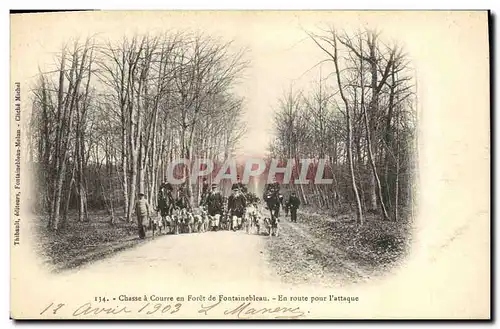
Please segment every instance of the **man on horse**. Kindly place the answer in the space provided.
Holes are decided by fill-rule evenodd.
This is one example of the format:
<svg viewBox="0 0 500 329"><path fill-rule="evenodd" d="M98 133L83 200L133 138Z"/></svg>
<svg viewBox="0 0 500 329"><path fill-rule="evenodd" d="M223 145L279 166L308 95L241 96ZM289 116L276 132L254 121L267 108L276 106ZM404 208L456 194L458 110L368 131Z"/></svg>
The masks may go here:
<svg viewBox="0 0 500 329"><path fill-rule="evenodd" d="M157 201L158 209L161 213L162 218L163 217L167 216L167 215L171 217L174 206L174 199L172 194L173 188L171 184L167 182L165 182L160 185L160 188L157 197Z"/></svg>
<svg viewBox="0 0 500 329"><path fill-rule="evenodd" d="M176 203L176 207L180 209L185 209L190 212L191 210L191 204L190 204L188 192L186 187L185 182L180 185L178 192L178 197Z"/></svg>
<svg viewBox="0 0 500 329"><path fill-rule="evenodd" d="M203 178L202 188L200 201L200 205L202 205L206 203L206 200L210 192L210 187L208 183L206 178Z"/></svg>
<svg viewBox="0 0 500 329"><path fill-rule="evenodd" d="M164 179L162 183L161 183L159 188L161 191L161 188L168 188L172 189L172 187L170 183L168 182L167 177L164 177Z"/></svg>
<svg viewBox="0 0 500 329"><path fill-rule="evenodd" d="M271 219L274 220L278 220L280 207L282 200L282 196L280 199L280 187L278 182L274 182L274 183L267 185L263 197L265 204L266 202L267 209L269 209L271 214Z"/></svg>
<svg viewBox="0 0 500 329"><path fill-rule="evenodd" d="M172 194L173 189L172 185L165 180L160 186L157 196L157 207L156 211L160 212L160 213L164 227L171 226L171 221L167 217L167 216L171 217L175 206L175 202L174 198Z"/></svg>

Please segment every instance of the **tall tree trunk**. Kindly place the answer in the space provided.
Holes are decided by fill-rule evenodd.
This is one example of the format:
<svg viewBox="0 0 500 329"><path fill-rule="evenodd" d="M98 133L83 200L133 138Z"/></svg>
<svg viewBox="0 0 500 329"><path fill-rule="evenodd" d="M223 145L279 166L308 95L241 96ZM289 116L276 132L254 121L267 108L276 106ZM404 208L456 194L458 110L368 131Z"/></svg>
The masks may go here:
<svg viewBox="0 0 500 329"><path fill-rule="evenodd" d="M370 107L372 114L371 124L369 124L366 108L363 103L363 115L365 123L365 127L367 132L366 137L368 149L368 157L372 170L373 176L370 182L371 206L373 210L377 209L377 202L376 195L378 198L384 219L388 220L389 216L386 209L382 194L382 189L378 175L372 148L372 138L374 130L374 118L378 112L378 97L379 89L377 78L377 71L378 69L375 54L375 36L372 34L372 41L370 44L370 64L372 80L371 84L372 90L372 98L370 103ZM376 193L374 199L374 192L373 190L376 185ZM361 56L361 67L363 67L363 59ZM364 88L360 89L364 91ZM363 72L362 68L361 72Z"/></svg>
<svg viewBox="0 0 500 329"><path fill-rule="evenodd" d="M378 199L382 210L383 215L385 220L389 219L385 205L383 201L382 190L379 178L377 172L376 166L371 148L371 140L369 134L367 134L368 151L369 159L371 165L372 173L373 173L372 177L376 182ZM366 109L365 111L365 125L368 126L368 122L366 113ZM373 206L373 200L371 200L371 206ZM371 194L372 199L373 198L373 194Z"/></svg>
<svg viewBox="0 0 500 329"><path fill-rule="evenodd" d="M399 193L400 159L400 142L401 144L399 132L400 126L400 110L396 112L395 118L396 124L395 122L395 126L396 139L395 137L396 149L395 179L395 183L394 200L395 198L394 207L394 221L398 221L399 217L399 197L400 199ZM408 185L412 185L408 180L407 183ZM406 197L409 198L409 196Z"/></svg>
<svg viewBox="0 0 500 329"><path fill-rule="evenodd" d="M77 101L76 112L76 125L75 148L77 172L77 179L78 201L78 221L86 221L87 219L85 215L86 203L85 191L84 182L84 174L85 176L83 165L84 161L83 157L84 157L83 133L82 128L83 122L83 118L81 117L80 108ZM98 151L95 152L98 153Z"/></svg>
<svg viewBox="0 0 500 329"><path fill-rule="evenodd" d="M400 163L400 149L399 132L398 134L399 127L397 127L396 134L396 142L397 146L396 159L396 171L395 176L396 174L395 181L395 193L394 214L394 220L398 222L398 217L399 197L399 173L400 167L399 169Z"/></svg>
<svg viewBox="0 0 500 329"><path fill-rule="evenodd" d="M337 37L335 33L333 33L333 38L334 52L333 56L330 54L334 62L335 66L337 84L342 98L345 106L346 114L347 136L347 145L348 165L350 173L351 179L351 186L356 200L357 220L357 224L363 224L363 216L361 207L361 203L357 187L356 185L352 149L352 127L350 110L349 103L344 93L340 75L341 73L338 63L337 41Z"/></svg>
<svg viewBox="0 0 500 329"><path fill-rule="evenodd" d="M187 158L189 165L185 166L186 170L186 181L187 193L191 207L194 203L194 197L192 189L191 178L191 163L194 144L194 138L196 131L196 118L192 124L192 125L188 142L188 147Z"/></svg>
<svg viewBox="0 0 500 329"><path fill-rule="evenodd" d="M140 115L138 112L139 117L138 121L137 133L137 137L130 134L131 135L129 139L131 158L130 186L129 197L129 203L128 208L127 221L130 222L133 220L132 212L133 212L135 202L137 186L139 154L139 149L140 145L138 139L140 135L140 124L141 120Z"/></svg>
<svg viewBox="0 0 500 329"><path fill-rule="evenodd" d="M64 112L62 116L63 122L67 121L67 125L61 124L59 134L59 141L61 141L64 135L65 137L61 144L60 152L63 152L59 156L59 167L57 173L52 221L52 230L57 231L59 227L60 213L60 207L62 195L62 188L65 180L68 152L69 135L72 129L73 116L73 112L75 105L78 101L78 96L79 86L81 81L86 51L84 51L81 61L81 66L78 71L78 53L75 45L72 61L72 66L70 76L70 81L68 89L67 98L70 98L70 102L66 101ZM75 80L73 83L73 76L76 75Z"/></svg>
<svg viewBox="0 0 500 329"><path fill-rule="evenodd" d="M77 164L74 164L71 171L71 177L68 184L67 190L67 194L65 200L65 205L63 213L62 220L60 224L60 228L64 228L66 226L68 219L69 209L71 198L72 191L74 180L76 165Z"/></svg>
<svg viewBox="0 0 500 329"><path fill-rule="evenodd" d="M125 216L128 216L129 199L128 188L128 173L127 169L129 165L127 159L128 159L127 154L128 154L127 149L127 133L126 124L124 119L122 116L122 124L121 153L122 185L124 200L124 208L123 206Z"/></svg>
<svg viewBox="0 0 500 329"><path fill-rule="evenodd" d="M352 132L351 121L349 112L349 108L347 106L346 110L347 116L347 132L348 130L347 139L348 163L351 179L351 183L356 202L357 208L357 220L358 224L363 224L363 218L362 214L361 203L355 180L355 176L354 169L352 151Z"/></svg>
<svg viewBox="0 0 500 329"><path fill-rule="evenodd" d="M377 187L376 179L373 173L373 169L372 166L371 161L369 158L370 170L372 173L369 177L369 187L368 192L369 190L369 210L375 211L378 209L377 200Z"/></svg>
<svg viewBox="0 0 500 329"><path fill-rule="evenodd" d="M384 140L385 138L385 150L384 173L386 185L385 190L385 199L390 202L391 198L390 191L390 182L392 181L390 175L391 159L391 155L390 150L393 149L393 134L391 126L392 118L394 110L395 82L395 66L393 65L391 69L391 82L389 94L388 112L386 118Z"/></svg>
<svg viewBox="0 0 500 329"><path fill-rule="evenodd" d="M105 158L106 164L105 164L108 181L108 193L106 193L103 186L103 195L109 193L108 204L108 209L110 217L110 224L112 227L115 223L114 202L113 176L113 164L111 161L111 147L109 141L109 136L106 136L105 143Z"/></svg>
<svg viewBox="0 0 500 329"><path fill-rule="evenodd" d="M50 208L48 226L50 229L54 229L54 225L56 214L55 214L57 206L56 205L57 190L57 186L59 182L60 160L60 153L61 133L64 127L64 124L62 114L64 106L63 104L64 100L64 85L65 71L66 49L63 49L59 74L58 98L57 107L56 132L55 147L55 151L52 169L51 172L51 178L53 182L53 186L49 193L51 193ZM57 229L57 222L55 226Z"/></svg>
<svg viewBox="0 0 500 329"><path fill-rule="evenodd" d="M379 201L384 219L388 221L389 217L383 199L381 185L376 166L372 148L372 139L374 128L373 119L378 111L378 94L377 71L377 64L375 56L375 36L373 35L372 43L370 43L370 59L371 76L372 98L370 104L370 108L372 112L372 117L371 122L369 122L364 100L363 57L360 58L361 78L361 90L363 94L362 99L362 109L366 132L368 155L373 175L370 180L370 205L372 210L377 210L377 196ZM362 54L362 42L360 48Z"/></svg>
<svg viewBox="0 0 500 329"><path fill-rule="evenodd" d="M129 145L129 154L131 154L130 188L129 193L129 201L127 217L127 221L130 222L133 220L132 211L133 213L134 205L136 200L138 171L139 161L138 156L140 144L139 138L140 139L142 132L142 103L141 92L142 90L141 85L142 81L140 79L137 90L137 95L132 97L131 103L129 105L130 109L129 111L130 115L129 124L130 122ZM131 88L131 95L135 94L132 85ZM136 101L136 106L133 105Z"/></svg>
<svg viewBox="0 0 500 329"><path fill-rule="evenodd" d="M51 173L50 162L50 148L49 123L49 119L48 114L50 110L48 108L48 102L47 89L45 83L45 77L41 74L42 90L42 113L43 127L42 138L44 143L43 146L42 169L45 173ZM39 198L42 200L42 208L50 215L51 210L49 207L49 203L46 202L47 198L51 195L50 182L50 175L45 174L38 178L42 181L43 190L45 194L43 198Z"/></svg>
<svg viewBox="0 0 500 329"><path fill-rule="evenodd" d="M145 173L146 169L145 166L145 162L143 159L145 156L144 138L142 134L141 135L139 141L139 151L138 155L139 171L139 192L142 193L146 194L145 191Z"/></svg>

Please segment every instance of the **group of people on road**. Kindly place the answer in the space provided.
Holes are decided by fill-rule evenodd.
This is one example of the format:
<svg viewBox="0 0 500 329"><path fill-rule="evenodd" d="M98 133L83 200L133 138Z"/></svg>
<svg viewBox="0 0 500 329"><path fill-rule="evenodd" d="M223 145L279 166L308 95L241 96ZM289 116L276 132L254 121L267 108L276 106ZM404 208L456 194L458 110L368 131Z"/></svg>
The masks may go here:
<svg viewBox="0 0 500 329"><path fill-rule="evenodd" d="M245 216L245 211L248 206L253 205L257 206L258 197L252 198L248 191L247 187L240 181L238 176L238 181L232 185L231 194L225 199L217 184L208 184L205 179L202 185L202 189L200 207L206 211L211 218L221 218L225 215L230 218L238 218L236 222L231 221L230 225L230 229L235 231L242 228L242 220ZM152 208L145 197L144 193L140 192L136 204L136 212L139 230L139 238L145 239L145 227L154 210L159 212L162 218L171 216L175 209L184 210L191 212L191 206L188 194L184 184L179 187L176 197L174 197L174 190L171 184L165 180L160 186L157 195L157 209ZM295 192L291 193L285 202L279 186L277 182L266 186L263 198L271 214L271 220L279 223L279 209L284 208L286 218L290 212L291 218L291 222L297 222L297 210L300 206L300 201ZM219 224L210 227L211 230L219 230Z"/></svg>
<svg viewBox="0 0 500 329"><path fill-rule="evenodd" d="M275 182L266 186L263 196L264 201L265 201L268 208L271 212L272 217L279 218L279 212L280 208L283 208L285 212L285 217L288 217L288 213L290 213L292 222L297 222L297 211L301 203L299 199L294 191L291 192L287 200L285 201L283 196L280 192L280 188L279 183Z"/></svg>
<svg viewBox="0 0 500 329"><path fill-rule="evenodd" d="M152 216L155 211L160 213L161 217L171 216L174 210L177 209L191 211L191 206L187 192L183 183L177 191L177 195L175 198L173 186L165 179L163 183L160 186L157 195L157 209L153 209L146 199L145 195L142 191L138 194L138 198L136 202L136 214L138 222L139 236L141 239L145 238L145 226L149 225L148 220Z"/></svg>
<svg viewBox="0 0 500 329"><path fill-rule="evenodd" d="M251 203L247 196L248 191L246 186L239 181L232 185L230 196L227 199L227 203L217 184L212 184L210 189L202 190L202 194L200 206L206 208L209 216L214 216L218 215L222 218L225 212L224 210L227 209L227 214L229 218L233 218L235 216L240 219L237 223L230 223L232 231L240 229L242 224L241 219L243 218L246 207ZM218 230L220 226L215 226L212 230Z"/></svg>

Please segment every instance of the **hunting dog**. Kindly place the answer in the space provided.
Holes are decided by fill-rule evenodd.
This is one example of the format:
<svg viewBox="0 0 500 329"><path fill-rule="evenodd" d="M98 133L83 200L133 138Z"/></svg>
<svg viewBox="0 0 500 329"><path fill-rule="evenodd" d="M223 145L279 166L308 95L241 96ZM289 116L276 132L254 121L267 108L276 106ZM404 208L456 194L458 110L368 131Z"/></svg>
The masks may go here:
<svg viewBox="0 0 500 329"><path fill-rule="evenodd" d="M182 233L191 233L192 231L193 226L194 222L194 218L192 214L185 208L184 208L180 210L178 226L179 226L179 232Z"/></svg>
<svg viewBox="0 0 500 329"><path fill-rule="evenodd" d="M221 215L221 219L220 228L223 230L229 230L231 225L230 226L230 222L229 217L227 212L224 212L222 216Z"/></svg>
<svg viewBox="0 0 500 329"><path fill-rule="evenodd" d="M164 218L162 218L161 214L157 213L159 214L154 218L151 220L151 224L150 224L152 231L152 236L154 239L155 233L155 231L158 231L158 235L162 233L162 228L164 228L165 227Z"/></svg>
<svg viewBox="0 0 500 329"><path fill-rule="evenodd" d="M179 228L181 219L179 215L180 214L174 214L172 215L171 228L171 233L176 235L180 233L180 232Z"/></svg>
<svg viewBox="0 0 500 329"><path fill-rule="evenodd" d="M220 223L221 214L217 214L213 216L209 216L210 220L210 230L218 230Z"/></svg>
<svg viewBox="0 0 500 329"><path fill-rule="evenodd" d="M244 220L247 234L250 234L253 230L255 227L258 235L260 232L260 224L259 222L261 215L256 206L255 205L251 205L249 206L248 206L245 212L245 218Z"/></svg>
<svg viewBox="0 0 500 329"><path fill-rule="evenodd" d="M195 225L195 220L194 215L190 212L186 212L185 221L185 233L192 233Z"/></svg>
<svg viewBox="0 0 500 329"><path fill-rule="evenodd" d="M208 231L209 227L210 219L208 215L208 212L204 209L202 209L201 212L202 221L201 224L201 231L204 232Z"/></svg>
<svg viewBox="0 0 500 329"><path fill-rule="evenodd" d="M268 232L268 235L271 236L278 236L279 232L279 220L277 217L273 216L271 218L267 217L264 218L264 224Z"/></svg>
<svg viewBox="0 0 500 329"><path fill-rule="evenodd" d="M198 214L194 214L196 215L193 215L194 219L194 227L193 227L195 232L199 233L203 232L203 220L202 215Z"/></svg>

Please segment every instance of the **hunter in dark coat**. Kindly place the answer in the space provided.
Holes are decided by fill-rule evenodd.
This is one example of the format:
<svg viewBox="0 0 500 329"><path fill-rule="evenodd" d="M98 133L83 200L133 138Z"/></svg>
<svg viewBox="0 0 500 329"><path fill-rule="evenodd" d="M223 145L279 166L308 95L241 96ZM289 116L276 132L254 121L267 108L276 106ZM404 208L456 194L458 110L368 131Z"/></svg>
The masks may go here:
<svg viewBox="0 0 500 329"><path fill-rule="evenodd" d="M171 216L172 214L173 209L175 205L174 202L171 189L169 189L162 185L159 192L158 191L157 202L157 207L160 212L163 219L166 215Z"/></svg>
<svg viewBox="0 0 500 329"><path fill-rule="evenodd" d="M189 199L189 197L187 193L187 189L185 188L185 184L184 184L180 186L178 193L178 198L176 202L176 205L178 209L186 209L187 211L191 211L191 205Z"/></svg>
<svg viewBox="0 0 500 329"><path fill-rule="evenodd" d="M288 202L291 215L291 221L293 222L297 222L297 210L300 206L301 203L299 198L297 197L295 192L292 192L289 198Z"/></svg>
<svg viewBox="0 0 500 329"><path fill-rule="evenodd" d="M218 214L222 216L223 212L223 197L219 190L218 189L216 184L212 184L212 191L209 192L205 201L204 204L207 208L207 211L210 216L214 216Z"/></svg>
<svg viewBox="0 0 500 329"><path fill-rule="evenodd" d="M201 205L205 205L207 198L211 190L210 186L208 183L206 178L203 179L202 188L200 202Z"/></svg>
<svg viewBox="0 0 500 329"><path fill-rule="evenodd" d="M238 223L231 222L233 230L240 229L242 224L243 219L245 214L245 209L247 205L247 201L245 196L243 192L236 188L232 192L228 199L228 212L231 218L235 216L239 218Z"/></svg>

